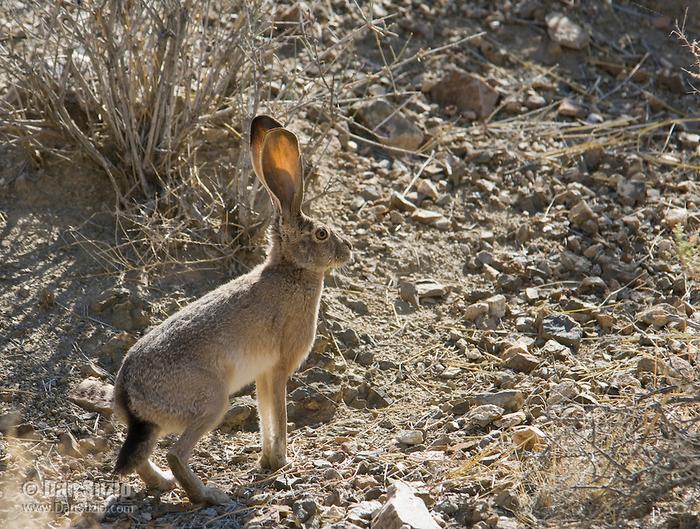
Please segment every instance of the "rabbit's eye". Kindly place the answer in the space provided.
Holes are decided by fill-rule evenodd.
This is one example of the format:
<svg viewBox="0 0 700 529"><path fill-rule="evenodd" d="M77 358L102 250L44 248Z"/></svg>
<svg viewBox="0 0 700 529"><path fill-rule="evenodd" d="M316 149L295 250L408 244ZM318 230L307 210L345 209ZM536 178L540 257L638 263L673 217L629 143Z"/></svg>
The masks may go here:
<svg viewBox="0 0 700 529"><path fill-rule="evenodd" d="M325 241L329 236L328 230L324 228L317 228L314 233L315 238L319 241Z"/></svg>

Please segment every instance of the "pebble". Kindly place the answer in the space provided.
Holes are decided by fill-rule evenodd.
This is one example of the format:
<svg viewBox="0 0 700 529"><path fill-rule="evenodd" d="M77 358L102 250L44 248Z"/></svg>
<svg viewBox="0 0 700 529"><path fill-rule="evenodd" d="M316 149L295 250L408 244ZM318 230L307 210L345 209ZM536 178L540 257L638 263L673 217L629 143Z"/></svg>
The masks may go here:
<svg viewBox="0 0 700 529"><path fill-rule="evenodd" d="M470 409L466 417L467 422L476 425L480 427L484 427L490 424L497 419L503 416L505 411L502 407L491 404L484 404Z"/></svg>
<svg viewBox="0 0 700 529"><path fill-rule="evenodd" d="M412 489L404 483L397 481L387 490L387 501L377 512L371 523L371 529L440 529L440 525L432 517L423 500L416 496Z"/></svg>
<svg viewBox="0 0 700 529"><path fill-rule="evenodd" d="M514 412L519 410L522 408L524 401L524 396L522 392L517 390L504 390L493 393L481 393L474 396L473 399L474 404L478 406L486 404L495 405L502 408L507 411Z"/></svg>
<svg viewBox="0 0 700 529"><path fill-rule="evenodd" d="M537 357L529 353L522 346L514 346L505 350L501 355L504 367L520 372L529 373L539 365L540 361Z"/></svg>
<svg viewBox="0 0 700 529"><path fill-rule="evenodd" d="M469 321L473 321L489 313L489 304L484 302L477 302L466 307L463 315L465 319Z"/></svg>
<svg viewBox="0 0 700 529"><path fill-rule="evenodd" d="M407 150L415 150L424 142L424 136L422 130L384 99L377 99L359 109L358 117L377 137L382 144Z"/></svg>
<svg viewBox="0 0 700 529"><path fill-rule="evenodd" d="M558 12L552 12L545 17L549 37L555 42L565 47L577 50L581 50L588 45L590 38L589 34L579 25L574 22L568 17Z"/></svg>
<svg viewBox="0 0 700 529"><path fill-rule="evenodd" d="M112 415L112 406L113 386L110 384L93 377L89 377L84 380L70 392L68 399L86 410L100 413L106 416Z"/></svg>
<svg viewBox="0 0 700 529"><path fill-rule="evenodd" d="M586 108L582 105L568 98L564 98L560 103L558 107L557 111L560 116L578 118L584 118L588 112Z"/></svg>
<svg viewBox="0 0 700 529"><path fill-rule="evenodd" d="M544 340L552 339L575 350L579 348L583 335L583 331L580 325L568 315L564 314L554 314L556 315L545 316L542 321L540 335Z"/></svg>
<svg viewBox="0 0 700 529"><path fill-rule="evenodd" d="M486 302L488 305L488 312L490 316L497 318L501 318L505 316L507 307L506 304L506 300L505 296L500 294L487 298Z"/></svg>
<svg viewBox="0 0 700 529"><path fill-rule="evenodd" d="M390 203L391 207L404 212L412 212L416 210L417 206L406 198L405 196L395 191L393 191L390 196Z"/></svg>
<svg viewBox="0 0 700 529"><path fill-rule="evenodd" d="M416 184L416 189L418 193L434 200L438 199L440 195L435 185L429 180L423 179L419 179Z"/></svg>
<svg viewBox="0 0 700 529"><path fill-rule="evenodd" d="M663 221L665 226L671 229L678 225L685 226L688 216L688 210L684 208L675 208L673 209L669 209L666 213Z"/></svg>
<svg viewBox="0 0 700 529"><path fill-rule="evenodd" d="M59 434L58 440L59 438L58 450L61 455L77 458L81 457L81 453L80 448L78 442L70 431L65 431Z"/></svg>
<svg viewBox="0 0 700 529"><path fill-rule="evenodd" d="M416 445L424 443L424 436L422 431L418 430L402 430L397 436L397 442L408 445Z"/></svg>
<svg viewBox="0 0 700 529"><path fill-rule="evenodd" d="M535 426L516 426L512 434L511 438L514 444L519 448L527 450L536 450L542 447L546 438L546 434L542 430Z"/></svg>
<svg viewBox="0 0 700 529"><path fill-rule="evenodd" d="M467 117L471 114L475 114L479 119L485 119L494 111L499 96L497 91L478 75L469 73L457 67L450 67L439 81L430 87L429 93L432 100L444 107L454 106L462 113L463 117Z"/></svg>

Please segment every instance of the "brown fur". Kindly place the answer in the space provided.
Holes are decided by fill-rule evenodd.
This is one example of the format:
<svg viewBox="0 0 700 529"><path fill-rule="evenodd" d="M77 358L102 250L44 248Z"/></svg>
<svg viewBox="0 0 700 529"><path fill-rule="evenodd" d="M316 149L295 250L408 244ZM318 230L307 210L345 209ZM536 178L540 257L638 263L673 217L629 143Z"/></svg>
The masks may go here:
<svg viewBox="0 0 700 529"><path fill-rule="evenodd" d="M286 465L286 381L306 357L314 340L324 272L347 261L351 253L350 243L326 226L303 215L300 207L303 196L302 164L296 137L269 116L257 116L251 126L251 156L253 168L270 195L275 211L269 231L269 246L266 261L250 272L217 288L170 317L139 340L128 353L118 374L115 386L115 411L135 428L129 431L115 471L126 472L135 469L149 486L166 488L174 486L174 479L147 460L157 437L173 432L182 434L170 450L167 459L174 476L194 503L219 503L228 499L221 490L204 486L187 465L192 449L201 436L218 425L228 406L228 396L255 379L262 438L261 466L277 469Z"/></svg>

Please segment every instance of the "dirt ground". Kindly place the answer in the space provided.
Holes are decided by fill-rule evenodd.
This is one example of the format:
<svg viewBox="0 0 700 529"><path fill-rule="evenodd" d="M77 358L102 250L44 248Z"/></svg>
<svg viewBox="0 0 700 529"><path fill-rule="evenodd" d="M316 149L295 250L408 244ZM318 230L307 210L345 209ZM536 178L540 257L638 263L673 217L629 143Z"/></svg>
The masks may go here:
<svg viewBox="0 0 700 529"><path fill-rule="evenodd" d="M222 266L181 265L157 272L111 263L103 251L115 244L114 196L105 176L86 163L34 155L0 144L0 494L1 525L12 528L89 526L110 528L229 527L371 528L395 479L407 483L426 506L435 523L444 528L629 527L700 528L700 334L700 291L691 258L679 259L679 245L697 243L700 196L700 99L693 89L692 58L672 33L682 2L559 2L553 1L375 2L375 16L400 13L386 25L396 35L381 43L410 56L484 31L479 37L428 55L394 77L388 74L363 86L320 164L308 195L320 195L310 206L312 215L329 221L354 241L354 261L326 278L317 344L289 386L290 465L272 475L256 467L260 449L253 386L234 396L223 424L197 444L191 463L196 474L229 492L231 504L204 508L189 504L181 489L153 496L133 475L120 484L130 490L104 514L81 514L89 505L100 510L114 490L111 469L125 431L94 393L82 400L75 394L88 378L94 389L108 390L127 348L153 324L262 259L263 244ZM370 135L373 97L384 94L399 112L379 122L403 118L382 137ZM587 39L579 50L551 34L552 12L565 13ZM370 33L357 42L357 72L382 67L376 39ZM331 2L310 9L311 17L344 21L359 17L350 4ZM312 135L315 114L308 111L289 125L304 138ZM417 155L382 146L401 132L397 147L421 133ZM685 26L690 37L700 35L700 11L691 5ZM48 483L84 483L84 489L67 495L47 490ZM168 437L156 451L155 460L164 467Z"/></svg>

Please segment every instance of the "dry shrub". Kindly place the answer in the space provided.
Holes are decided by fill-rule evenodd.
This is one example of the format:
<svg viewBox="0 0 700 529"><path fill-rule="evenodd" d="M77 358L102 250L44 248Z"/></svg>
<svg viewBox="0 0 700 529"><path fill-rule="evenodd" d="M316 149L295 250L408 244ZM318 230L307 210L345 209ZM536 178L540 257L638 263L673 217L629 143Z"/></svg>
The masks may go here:
<svg viewBox="0 0 700 529"><path fill-rule="evenodd" d="M523 458L523 466L529 483L533 484L529 494L532 499L532 510L537 518L560 524L574 520L588 520L593 527L623 527L631 520L641 519L660 507L660 503L666 501L687 506L688 511L700 507L700 491L697 487L697 477L700 473L700 417L696 399L680 396L660 396L651 391L648 399L638 399L633 405L600 406L567 422L559 421L550 431L551 443L549 449L538 456ZM680 517L681 512L671 506L671 511Z"/></svg>
<svg viewBox="0 0 700 529"><path fill-rule="evenodd" d="M155 0L56 2L8 0L0 5L0 22L9 22L0 41L0 76L10 88L0 95L0 134L3 140L79 163L87 160L102 170L111 183L116 200L117 236L112 244L86 240L80 229L73 234L108 269L119 271L171 264L183 265L224 260L230 263L236 251L266 222L267 206L259 185L251 173L245 146L247 125L264 100L266 109L286 122L312 107L323 122L306 136L307 170L313 174L315 162L329 143L338 96L349 82L342 66L352 59L352 42L371 22L347 30L330 43L307 9L277 10L269 0Z"/></svg>

